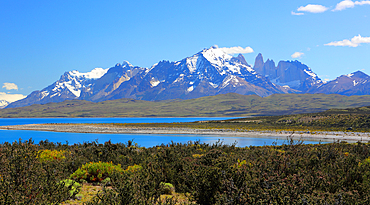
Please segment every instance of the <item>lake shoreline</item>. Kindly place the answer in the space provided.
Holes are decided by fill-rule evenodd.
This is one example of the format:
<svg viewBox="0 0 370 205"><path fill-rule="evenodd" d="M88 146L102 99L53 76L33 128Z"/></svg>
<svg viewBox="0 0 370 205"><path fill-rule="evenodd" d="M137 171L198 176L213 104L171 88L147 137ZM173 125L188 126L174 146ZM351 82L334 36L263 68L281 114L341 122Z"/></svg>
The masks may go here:
<svg viewBox="0 0 370 205"><path fill-rule="evenodd" d="M42 131L59 132L82 133L92 133L115 134L185 134L208 135L218 135L228 137L228 136L249 137L277 137L285 138L290 137L294 140L312 140L337 141L358 142L356 141L366 142L370 142L370 133L352 132L324 131L316 132L312 133L308 131L298 131L294 132L290 131L263 131L247 130L237 131L226 129L203 129L181 128L170 128L158 127L154 128L148 127L145 128L141 127L121 127L101 125L69 124L30 124L26 125L0 126L0 129L5 130L25 130Z"/></svg>

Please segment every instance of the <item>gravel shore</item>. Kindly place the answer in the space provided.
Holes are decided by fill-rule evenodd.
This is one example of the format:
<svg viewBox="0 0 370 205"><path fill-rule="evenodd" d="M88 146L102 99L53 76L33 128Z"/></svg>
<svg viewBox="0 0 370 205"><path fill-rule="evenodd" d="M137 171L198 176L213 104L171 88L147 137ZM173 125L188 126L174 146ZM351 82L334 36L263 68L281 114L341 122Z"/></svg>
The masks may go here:
<svg viewBox="0 0 370 205"><path fill-rule="evenodd" d="M85 133L99 133L126 134L130 133L145 134L189 134L212 135L237 136L240 137L286 137L291 135L294 139L309 140L342 141L355 142L359 141L366 142L370 142L370 133L350 132L313 132L315 133L300 131L296 132L284 131L245 131L247 130L238 131L223 129L201 129L179 128L147 128L125 127L118 127L99 125L68 124L30 124L28 125L0 126L0 129L7 130L32 130L43 131L62 132Z"/></svg>

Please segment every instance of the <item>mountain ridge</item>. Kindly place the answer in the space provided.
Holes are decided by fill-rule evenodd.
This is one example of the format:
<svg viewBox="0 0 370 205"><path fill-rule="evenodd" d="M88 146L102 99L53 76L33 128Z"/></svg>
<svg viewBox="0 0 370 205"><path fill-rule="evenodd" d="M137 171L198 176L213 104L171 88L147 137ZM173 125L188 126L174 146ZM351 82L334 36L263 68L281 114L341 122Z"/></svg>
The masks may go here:
<svg viewBox="0 0 370 205"><path fill-rule="evenodd" d="M140 100L155 101L177 99L190 99L214 95L230 93L236 93L244 95L255 95L266 97L273 94L296 93L322 93L329 92L326 85L309 67L298 61L280 61L276 67L275 62L269 59L264 63L262 54L258 54L255 61L254 67L248 64L243 55L233 56L214 45L182 60L172 62L168 61L161 61L148 68L143 68L131 65L127 60L108 69L97 68L87 73L81 73L77 71L65 72L58 81L40 91L34 91L24 99L9 104L6 108L22 107L34 104L43 104L51 102L60 102L75 99L99 102L124 98L129 98ZM357 79L357 81L366 82L362 91L366 88L368 81ZM344 92L340 92L351 96L351 92ZM363 73L363 79L368 75ZM359 90L356 94L362 94Z"/></svg>

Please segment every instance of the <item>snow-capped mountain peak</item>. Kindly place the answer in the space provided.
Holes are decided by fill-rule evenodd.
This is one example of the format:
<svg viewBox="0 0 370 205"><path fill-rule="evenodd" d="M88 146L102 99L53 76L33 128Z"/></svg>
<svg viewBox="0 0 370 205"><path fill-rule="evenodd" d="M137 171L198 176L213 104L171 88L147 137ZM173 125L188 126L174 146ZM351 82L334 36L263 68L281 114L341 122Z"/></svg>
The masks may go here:
<svg viewBox="0 0 370 205"><path fill-rule="evenodd" d="M127 67L128 70L132 68L134 68L134 66L130 63L127 61L123 61L122 66L123 67Z"/></svg>
<svg viewBox="0 0 370 205"><path fill-rule="evenodd" d="M241 69L243 69L247 70L247 71L255 74L255 71L247 64L245 64L245 60L244 59L244 63L237 59L241 57L240 56L236 58L229 54L225 52L225 50L221 48L218 48L218 46L213 46L207 49L203 49L200 53L205 59L221 73L223 74L228 73L233 73L242 74Z"/></svg>
<svg viewBox="0 0 370 205"><path fill-rule="evenodd" d="M207 49L205 49L201 52L206 59L211 63L214 65L222 66L224 63L224 62L229 60L233 57L232 56L226 53L221 49L217 48L219 47L212 46L211 48Z"/></svg>
<svg viewBox="0 0 370 205"><path fill-rule="evenodd" d="M80 73L80 72L76 70L72 71L69 71L69 75L73 77L89 79L97 79L102 77L109 69L110 68L105 69L101 68L96 68L92 70L92 71L84 73Z"/></svg>
<svg viewBox="0 0 370 205"><path fill-rule="evenodd" d="M4 100L0 100L0 109L4 108L10 103L8 101Z"/></svg>
<svg viewBox="0 0 370 205"><path fill-rule="evenodd" d="M93 81L100 78L108 72L109 68L105 69L101 68L96 68L89 72L83 73L76 70L70 71L61 76L61 78L53 84L42 90L39 95L39 99L42 100L45 98L56 98L62 96L68 98L72 98L72 99L80 97L82 92L89 89L93 85Z"/></svg>
<svg viewBox="0 0 370 205"><path fill-rule="evenodd" d="M347 77L350 78L368 78L369 76L361 71L357 71L346 75L342 75Z"/></svg>

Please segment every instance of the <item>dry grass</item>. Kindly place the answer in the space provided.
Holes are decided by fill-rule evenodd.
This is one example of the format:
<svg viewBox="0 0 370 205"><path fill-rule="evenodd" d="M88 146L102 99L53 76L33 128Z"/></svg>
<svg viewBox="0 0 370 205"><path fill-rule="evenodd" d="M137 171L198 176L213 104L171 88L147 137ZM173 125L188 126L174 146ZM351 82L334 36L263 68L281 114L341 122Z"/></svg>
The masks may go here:
<svg viewBox="0 0 370 205"><path fill-rule="evenodd" d="M81 205L90 201L97 193L103 189L103 187L99 185L95 185L88 183L84 183L81 188L80 192L75 199L68 200L60 204L63 205ZM173 195L161 195L160 197L163 202L167 198L171 198L175 199L178 203L176 204L197 204L189 199L190 197L191 199L190 194L177 193L175 192L171 194ZM108 187L109 190L112 187Z"/></svg>
<svg viewBox="0 0 370 205"><path fill-rule="evenodd" d="M69 200L62 203L60 204L65 205L79 205L90 201L98 192L102 190L103 187L102 186L94 185L88 183L84 183L82 186L82 187L79 194L77 195L76 199Z"/></svg>

